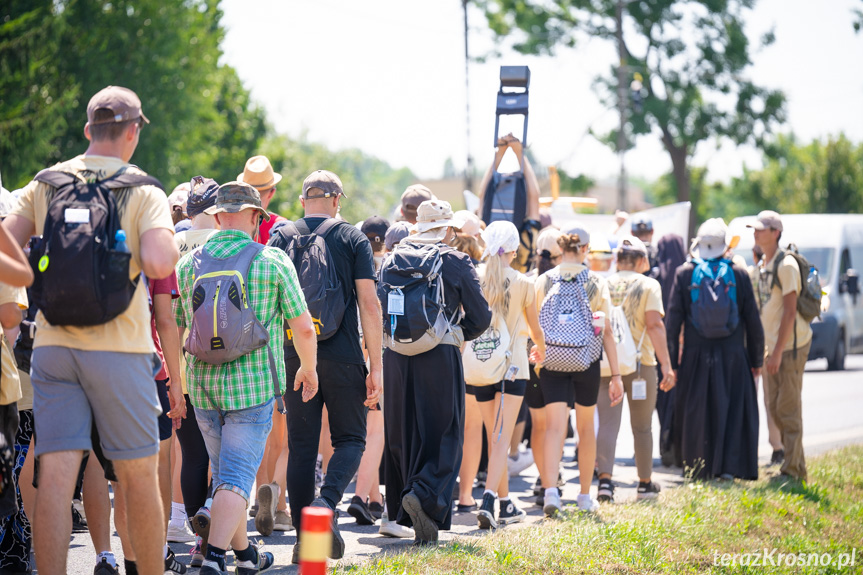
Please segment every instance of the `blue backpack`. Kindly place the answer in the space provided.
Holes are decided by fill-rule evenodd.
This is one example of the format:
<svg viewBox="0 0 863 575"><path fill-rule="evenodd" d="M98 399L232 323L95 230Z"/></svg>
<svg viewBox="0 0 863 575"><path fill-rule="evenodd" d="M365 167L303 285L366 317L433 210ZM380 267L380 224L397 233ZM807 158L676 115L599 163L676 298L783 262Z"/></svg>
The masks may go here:
<svg viewBox="0 0 863 575"><path fill-rule="evenodd" d="M736 329L739 323L736 282L731 262L724 259L705 260L695 259L691 262L695 265L690 286L692 321L698 333L703 337L709 339L717 339L730 336Z"/></svg>

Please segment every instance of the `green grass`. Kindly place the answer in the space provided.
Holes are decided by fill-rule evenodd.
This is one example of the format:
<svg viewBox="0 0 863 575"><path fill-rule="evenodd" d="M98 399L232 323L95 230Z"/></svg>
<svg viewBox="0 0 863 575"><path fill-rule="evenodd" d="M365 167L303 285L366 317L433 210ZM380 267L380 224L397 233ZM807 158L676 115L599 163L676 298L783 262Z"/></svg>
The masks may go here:
<svg viewBox="0 0 863 575"><path fill-rule="evenodd" d="M381 555L362 564L337 567L335 574L384 575L457 573L466 574L689 573L863 573L863 446L852 446L826 454L809 461L810 483L779 486L764 478L756 482L688 482L678 488L664 491L656 502L604 505L594 517L569 511L564 518L521 529L505 529L484 537L463 537L442 546ZM833 565L813 564L814 558L802 557L809 564L787 566L777 554L833 554ZM756 557L742 555L766 550L778 549L772 557L779 565L753 566ZM856 565L838 566L839 554L851 553L856 546ZM735 565L722 566L722 554L741 554Z"/></svg>

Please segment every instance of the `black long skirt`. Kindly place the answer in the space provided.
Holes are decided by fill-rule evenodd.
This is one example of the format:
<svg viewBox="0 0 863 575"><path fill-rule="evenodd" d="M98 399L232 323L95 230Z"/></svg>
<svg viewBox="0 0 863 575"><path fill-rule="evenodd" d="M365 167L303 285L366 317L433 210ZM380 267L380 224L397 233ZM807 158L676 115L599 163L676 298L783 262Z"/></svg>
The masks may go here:
<svg viewBox="0 0 863 575"><path fill-rule="evenodd" d="M462 459L465 391L462 365L458 347L451 345L440 345L425 353L410 358L386 349L383 358L385 441L385 471L386 501L389 517L404 525L411 526L410 516L401 507L402 497L413 490L421 502L423 509L437 524L439 529L450 530L452 515L452 497Z"/></svg>
<svg viewBox="0 0 863 575"><path fill-rule="evenodd" d="M729 342L715 345L704 342L693 345L685 342L683 359L678 375L675 428L681 448L685 472L690 472L696 478L714 478L725 474L744 479L758 479L757 457L759 422L756 388L745 349L741 344Z"/></svg>

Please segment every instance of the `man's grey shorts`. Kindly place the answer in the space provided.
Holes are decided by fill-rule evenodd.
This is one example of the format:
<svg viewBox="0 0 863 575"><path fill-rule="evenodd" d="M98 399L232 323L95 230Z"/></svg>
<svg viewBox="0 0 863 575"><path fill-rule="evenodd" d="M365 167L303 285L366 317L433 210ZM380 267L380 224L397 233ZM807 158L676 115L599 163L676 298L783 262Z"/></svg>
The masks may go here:
<svg viewBox="0 0 863 575"><path fill-rule="evenodd" d="M158 399L154 377L160 367L157 354L86 351L56 346L34 348L31 363L31 379L34 391L34 416L36 424L36 455L54 452L91 449L91 424L95 421L104 454L110 460L129 460L155 455L159 451L158 417L162 410Z"/></svg>

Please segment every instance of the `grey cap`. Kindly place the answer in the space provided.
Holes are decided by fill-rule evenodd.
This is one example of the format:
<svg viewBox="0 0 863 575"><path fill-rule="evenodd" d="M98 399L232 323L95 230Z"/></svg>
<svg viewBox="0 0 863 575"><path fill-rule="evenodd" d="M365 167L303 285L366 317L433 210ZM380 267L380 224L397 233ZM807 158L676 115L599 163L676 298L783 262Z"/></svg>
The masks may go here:
<svg viewBox="0 0 863 575"><path fill-rule="evenodd" d="M573 225L568 227L563 230L563 234L568 235L577 235L579 239L578 244L580 246L588 245L590 242L590 233L586 231L583 227L577 225Z"/></svg>

